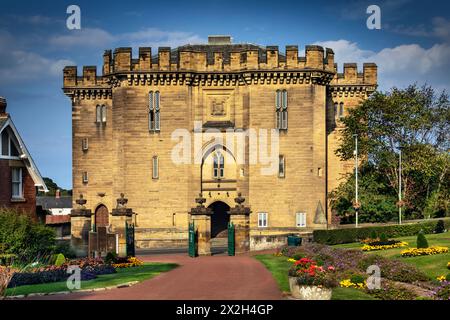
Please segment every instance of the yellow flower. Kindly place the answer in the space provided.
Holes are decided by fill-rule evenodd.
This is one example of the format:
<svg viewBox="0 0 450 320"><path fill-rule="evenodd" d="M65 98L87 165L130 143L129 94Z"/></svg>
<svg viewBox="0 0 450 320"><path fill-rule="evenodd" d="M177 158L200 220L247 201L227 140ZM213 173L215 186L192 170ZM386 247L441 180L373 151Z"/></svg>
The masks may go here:
<svg viewBox="0 0 450 320"><path fill-rule="evenodd" d="M364 289L366 285L365 283L354 283L349 279L345 279L339 282L340 286L345 288L349 288Z"/></svg>
<svg viewBox="0 0 450 320"><path fill-rule="evenodd" d="M408 245L408 243L406 242L400 242L390 245L367 245L367 244L362 247L362 251L368 251L385 250L395 248L403 247Z"/></svg>
<svg viewBox="0 0 450 320"><path fill-rule="evenodd" d="M411 257L427 255L432 255L445 253L449 252L447 247L437 246L432 246L434 247L424 248L411 248L401 251L401 255L404 257Z"/></svg>
<svg viewBox="0 0 450 320"><path fill-rule="evenodd" d="M440 276L436 278L438 281L442 282L446 280L446 278L443 274L442 276Z"/></svg>
<svg viewBox="0 0 450 320"><path fill-rule="evenodd" d="M294 263L297 261L295 260L296 259L290 258L286 261L293 263Z"/></svg>

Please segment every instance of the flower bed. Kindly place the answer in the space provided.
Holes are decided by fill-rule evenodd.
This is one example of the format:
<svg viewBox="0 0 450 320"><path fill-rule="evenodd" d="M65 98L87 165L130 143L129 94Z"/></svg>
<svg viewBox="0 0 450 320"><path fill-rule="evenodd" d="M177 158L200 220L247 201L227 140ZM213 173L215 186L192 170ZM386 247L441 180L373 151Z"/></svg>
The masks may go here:
<svg viewBox="0 0 450 320"><path fill-rule="evenodd" d="M408 243L406 242L395 240L389 240L387 241L375 241L369 242L362 247L362 251L374 251L391 249L396 248L403 247L408 245Z"/></svg>
<svg viewBox="0 0 450 320"><path fill-rule="evenodd" d="M124 268L135 267L143 265L143 262L135 257L130 257L125 260L126 261L121 262L120 260L115 260L118 262L111 265L115 268Z"/></svg>
<svg viewBox="0 0 450 320"><path fill-rule="evenodd" d="M433 247L425 248L411 248L401 251L401 256L404 257L412 257L428 255L433 255L437 254L448 253L448 247L434 246Z"/></svg>
<svg viewBox="0 0 450 320"><path fill-rule="evenodd" d="M341 281L339 283L341 287L348 288L364 289L366 288L366 284L363 282L355 283L350 280L352 279L345 279Z"/></svg>
<svg viewBox="0 0 450 320"><path fill-rule="evenodd" d="M115 268L109 264L105 264L102 259L92 259L88 258L86 259L81 259L69 261L59 266L54 266L54 265L38 268L29 268L21 272L15 272L10 282L8 287L11 288L19 286L53 282L65 281L72 274L67 272L68 267L76 265L81 268L81 280L90 280L95 279L98 275L116 273Z"/></svg>
<svg viewBox="0 0 450 320"><path fill-rule="evenodd" d="M450 282L448 281L443 281L440 286L435 289L433 293L433 298L436 300L450 300Z"/></svg>

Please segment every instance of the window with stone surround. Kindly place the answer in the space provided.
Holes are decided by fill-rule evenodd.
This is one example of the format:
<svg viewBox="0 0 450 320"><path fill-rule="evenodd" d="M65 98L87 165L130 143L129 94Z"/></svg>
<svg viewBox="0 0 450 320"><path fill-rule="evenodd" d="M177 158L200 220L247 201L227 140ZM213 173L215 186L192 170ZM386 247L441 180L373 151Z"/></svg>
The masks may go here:
<svg viewBox="0 0 450 320"><path fill-rule="evenodd" d="M87 184L88 182L88 173L89 172L85 171L82 173L82 180L83 184Z"/></svg>
<svg viewBox="0 0 450 320"><path fill-rule="evenodd" d="M218 179L220 179L224 177L224 158L221 152L217 152L214 154L213 161L213 178Z"/></svg>
<svg viewBox="0 0 450 320"><path fill-rule="evenodd" d="M280 130L287 130L288 126L288 97L287 90L283 89L285 90L277 90L276 93L276 99L275 103L276 111L276 128Z"/></svg>
<svg viewBox="0 0 450 320"><path fill-rule="evenodd" d="M106 105L97 105L96 108L96 123L99 124L106 124L107 116L106 118L107 109Z"/></svg>
<svg viewBox="0 0 450 320"><path fill-rule="evenodd" d="M159 160L157 156L153 156L152 161L152 179L159 179Z"/></svg>
<svg viewBox="0 0 450 320"><path fill-rule="evenodd" d="M268 213L266 212L259 212L258 215L258 227L267 227L268 225Z"/></svg>
<svg viewBox="0 0 450 320"><path fill-rule="evenodd" d="M296 215L296 227L306 227L306 213L302 212L297 212Z"/></svg>
<svg viewBox="0 0 450 320"><path fill-rule="evenodd" d="M285 159L284 155L280 155L279 158L279 164L278 177L280 178L284 178L285 176Z"/></svg>
<svg viewBox="0 0 450 320"><path fill-rule="evenodd" d="M149 121L149 131L160 131L160 92L158 91L152 92L154 91L150 91L149 94L149 113L148 117Z"/></svg>
<svg viewBox="0 0 450 320"><path fill-rule="evenodd" d="M88 138L83 138L82 141L82 151L87 151L89 147L88 142Z"/></svg>
<svg viewBox="0 0 450 320"><path fill-rule="evenodd" d="M13 167L11 172L12 174L11 178L12 190L12 198L15 199L22 199L23 197L23 189L22 172L22 168L18 167Z"/></svg>

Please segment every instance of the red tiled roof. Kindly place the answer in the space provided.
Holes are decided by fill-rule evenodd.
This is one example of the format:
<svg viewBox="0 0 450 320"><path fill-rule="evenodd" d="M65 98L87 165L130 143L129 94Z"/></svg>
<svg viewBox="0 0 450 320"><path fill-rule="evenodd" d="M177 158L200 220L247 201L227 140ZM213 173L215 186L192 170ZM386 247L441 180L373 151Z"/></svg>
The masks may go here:
<svg viewBox="0 0 450 320"><path fill-rule="evenodd" d="M46 224L57 224L70 223L70 215L46 215Z"/></svg>

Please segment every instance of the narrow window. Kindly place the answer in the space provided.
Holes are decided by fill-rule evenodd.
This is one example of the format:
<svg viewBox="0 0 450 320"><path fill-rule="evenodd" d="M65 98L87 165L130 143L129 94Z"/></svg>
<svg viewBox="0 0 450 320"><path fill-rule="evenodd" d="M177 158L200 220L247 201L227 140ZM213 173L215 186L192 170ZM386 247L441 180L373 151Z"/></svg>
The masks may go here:
<svg viewBox="0 0 450 320"><path fill-rule="evenodd" d="M12 186L12 198L19 198L19 199L23 197L23 193L22 176L22 168L12 168L12 180L11 178Z"/></svg>
<svg viewBox="0 0 450 320"><path fill-rule="evenodd" d="M89 183L88 182L88 171L87 173L86 171L82 173L82 182L85 184Z"/></svg>
<svg viewBox="0 0 450 320"><path fill-rule="evenodd" d="M268 225L268 213L264 212L260 212L259 214L258 212L258 227L267 227Z"/></svg>
<svg viewBox="0 0 450 320"><path fill-rule="evenodd" d="M340 119L344 117L344 105L342 101L339 106L339 117Z"/></svg>
<svg viewBox="0 0 450 320"><path fill-rule="evenodd" d="M214 154L213 161L213 178L218 179L223 178L224 176L224 158L222 154L223 153L218 152Z"/></svg>
<svg viewBox="0 0 450 320"><path fill-rule="evenodd" d="M154 110L153 91L150 91L149 94L149 113L148 117L149 121L149 131L153 131L154 129Z"/></svg>
<svg viewBox="0 0 450 320"><path fill-rule="evenodd" d="M107 119L107 107L104 105L102 105L101 110L101 121L104 125L106 123Z"/></svg>
<svg viewBox="0 0 450 320"><path fill-rule="evenodd" d="M82 141L82 149L83 151L87 151L89 146L88 145L88 138L83 138Z"/></svg>
<svg viewBox="0 0 450 320"><path fill-rule="evenodd" d="M97 123L101 123L102 115L102 109L101 105L97 105L96 108L96 121Z"/></svg>
<svg viewBox="0 0 450 320"><path fill-rule="evenodd" d="M152 179L158 179L159 177L159 161L157 156L154 156L152 159Z"/></svg>
<svg viewBox="0 0 450 320"><path fill-rule="evenodd" d="M306 227L306 213L302 212L297 212L296 215L296 227Z"/></svg>
<svg viewBox="0 0 450 320"><path fill-rule="evenodd" d="M160 95L159 91L156 91L155 94L155 131L160 131Z"/></svg>
<svg viewBox="0 0 450 320"><path fill-rule="evenodd" d="M276 128L282 130L287 130L288 126L288 110L287 112L288 104L288 99L287 90L277 90L276 93Z"/></svg>
<svg viewBox="0 0 450 320"><path fill-rule="evenodd" d="M279 158L279 170L278 174L279 178L284 178L285 176L285 157L282 155L280 155Z"/></svg>
<svg viewBox="0 0 450 320"><path fill-rule="evenodd" d="M335 119L338 115L338 103L336 103L338 102L334 103L334 117Z"/></svg>
<svg viewBox="0 0 450 320"><path fill-rule="evenodd" d="M282 129L287 130L288 128L288 100L287 91L283 89L282 94Z"/></svg>
<svg viewBox="0 0 450 320"><path fill-rule="evenodd" d="M1 146L2 146L1 150L1 154L5 156L8 156L9 154L9 137L6 131L7 130L4 130L1 135Z"/></svg>

